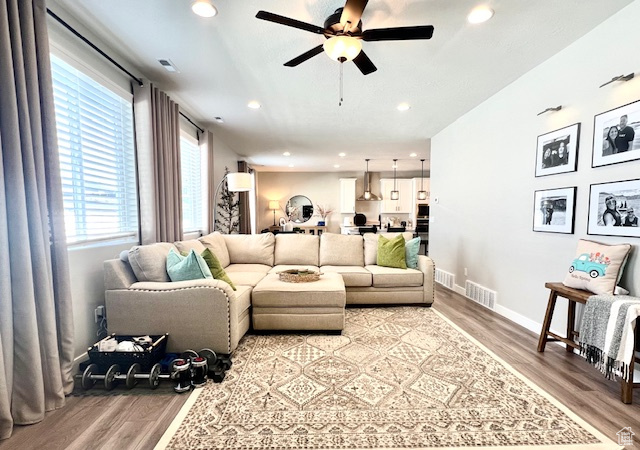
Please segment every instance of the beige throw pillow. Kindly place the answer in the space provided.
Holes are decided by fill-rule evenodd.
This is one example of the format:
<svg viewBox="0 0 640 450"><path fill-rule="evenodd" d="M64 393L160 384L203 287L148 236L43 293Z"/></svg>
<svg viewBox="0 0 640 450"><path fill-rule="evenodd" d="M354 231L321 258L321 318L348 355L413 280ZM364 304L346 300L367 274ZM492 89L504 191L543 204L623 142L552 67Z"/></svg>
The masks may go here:
<svg viewBox="0 0 640 450"><path fill-rule="evenodd" d="M563 282L565 286L589 291L595 294L608 294L613 295L616 285L622 275L623 268L631 248L630 244L611 245L587 240L579 240L575 257L570 264L568 272Z"/></svg>

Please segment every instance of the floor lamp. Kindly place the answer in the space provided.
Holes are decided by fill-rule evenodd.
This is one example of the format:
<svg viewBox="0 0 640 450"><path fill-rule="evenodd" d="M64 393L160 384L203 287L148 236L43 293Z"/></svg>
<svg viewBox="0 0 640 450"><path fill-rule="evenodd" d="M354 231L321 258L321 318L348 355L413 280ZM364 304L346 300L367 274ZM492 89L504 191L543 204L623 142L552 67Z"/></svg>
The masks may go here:
<svg viewBox="0 0 640 450"><path fill-rule="evenodd" d="M213 225L213 230L214 232L216 227L217 205L217 201L219 190L226 179L227 183L227 188L229 192L246 192L252 190L252 176L248 173L239 172L235 173L227 173L218 184L213 199L214 206Z"/></svg>

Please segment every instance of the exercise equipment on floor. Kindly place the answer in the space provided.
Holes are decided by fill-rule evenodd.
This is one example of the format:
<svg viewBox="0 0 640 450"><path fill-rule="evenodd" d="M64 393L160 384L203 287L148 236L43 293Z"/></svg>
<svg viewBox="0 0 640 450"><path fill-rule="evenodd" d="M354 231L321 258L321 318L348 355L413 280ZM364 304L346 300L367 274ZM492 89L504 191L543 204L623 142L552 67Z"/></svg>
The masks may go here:
<svg viewBox="0 0 640 450"><path fill-rule="evenodd" d="M185 392L191 389L192 384L191 365L191 361L179 358L172 360L170 373L161 373L161 364L156 362L149 373L141 373L141 365L137 363L132 364L128 369L126 374L122 373L119 364L112 364L104 375L98 374L98 364L91 364L86 368L81 376L81 385L86 390L91 388L99 381L103 381L104 388L111 391L120 381L124 381L127 388L131 389L137 385L140 380L146 380L151 389L156 389L162 380L171 381L175 382L174 390L179 393Z"/></svg>
<svg viewBox="0 0 640 450"><path fill-rule="evenodd" d="M181 354L167 354L161 361L154 364L148 373L142 372L143 366L137 362L126 367L119 364L111 364L104 374L100 374L100 365L93 363L89 364L81 375L75 376L81 380L81 385L85 390L92 389L100 380L105 389L112 390L122 381L129 390L133 388L139 384L140 380L145 380L151 389L156 389L162 380L175 382L174 390L179 393L186 392L193 388L204 386L209 378L218 383L224 380L226 371L231 367L232 363L229 355L218 355L211 349L205 348L197 352L193 350L186 350Z"/></svg>

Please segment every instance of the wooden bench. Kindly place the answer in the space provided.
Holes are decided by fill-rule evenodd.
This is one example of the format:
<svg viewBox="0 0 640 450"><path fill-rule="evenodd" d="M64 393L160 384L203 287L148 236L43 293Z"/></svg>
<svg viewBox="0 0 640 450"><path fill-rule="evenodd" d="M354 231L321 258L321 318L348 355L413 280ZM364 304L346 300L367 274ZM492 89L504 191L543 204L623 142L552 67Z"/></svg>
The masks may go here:
<svg viewBox="0 0 640 450"><path fill-rule="evenodd" d="M550 289L550 293L547 307L537 348L538 352L544 352L545 348L547 342L559 341L565 343L567 352L573 353L574 349L580 349L575 340L580 334L575 330L575 325L576 303L586 304L587 298L595 294L590 292L567 287L558 282L546 282L545 287ZM568 307L566 337L560 336L550 331L550 327L555 307L556 301L558 296L568 299ZM636 358L633 357L629 367L629 379L621 379L621 399L624 404L632 404L633 388L640 388L640 383L633 383L633 375L634 365ZM636 326L636 346L637 348L638 334Z"/></svg>

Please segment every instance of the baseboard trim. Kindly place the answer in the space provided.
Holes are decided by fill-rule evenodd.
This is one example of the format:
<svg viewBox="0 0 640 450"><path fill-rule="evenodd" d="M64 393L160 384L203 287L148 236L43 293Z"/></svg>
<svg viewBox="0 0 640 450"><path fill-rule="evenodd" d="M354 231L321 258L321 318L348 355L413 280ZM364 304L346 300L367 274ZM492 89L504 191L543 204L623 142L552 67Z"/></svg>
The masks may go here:
<svg viewBox="0 0 640 450"><path fill-rule="evenodd" d="M538 335L539 335L542 328L542 322L537 322L497 303L492 311L493 311L511 321ZM465 288L455 283L453 291L461 295L471 302L472 300L467 297ZM550 343L561 345L562 347L566 347L566 344L556 341ZM552 332L559 335L563 335L562 332L551 329Z"/></svg>
<svg viewBox="0 0 640 450"><path fill-rule="evenodd" d="M85 352L80 355L74 358L73 363L73 373L78 373L79 364L87 359L88 359L88 354L89 353Z"/></svg>
<svg viewBox="0 0 640 450"><path fill-rule="evenodd" d="M466 297L466 289L462 286L455 284L454 287L454 292Z"/></svg>

